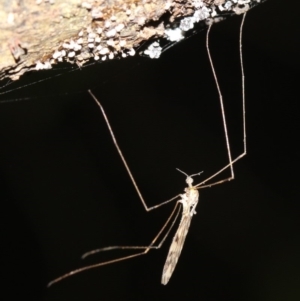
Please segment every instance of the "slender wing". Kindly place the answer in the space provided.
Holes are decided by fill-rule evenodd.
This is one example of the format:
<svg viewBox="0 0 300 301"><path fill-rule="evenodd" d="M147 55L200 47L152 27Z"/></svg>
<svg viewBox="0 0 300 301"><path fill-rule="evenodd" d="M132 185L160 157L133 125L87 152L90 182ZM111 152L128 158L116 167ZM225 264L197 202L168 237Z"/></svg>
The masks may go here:
<svg viewBox="0 0 300 301"><path fill-rule="evenodd" d="M171 245L169 251L163 270L162 278L161 283L165 285L167 284L175 268L182 249L185 241L185 239L189 229L192 217L190 214L185 214L182 218L177 231L174 237Z"/></svg>

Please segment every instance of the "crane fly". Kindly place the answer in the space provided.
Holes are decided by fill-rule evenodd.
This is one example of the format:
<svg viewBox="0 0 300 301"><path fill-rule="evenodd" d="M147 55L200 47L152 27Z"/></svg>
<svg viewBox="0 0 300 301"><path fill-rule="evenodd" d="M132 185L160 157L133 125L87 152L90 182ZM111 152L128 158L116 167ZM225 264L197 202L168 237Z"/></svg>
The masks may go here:
<svg viewBox="0 0 300 301"><path fill-rule="evenodd" d="M239 50L242 79L242 104L243 126L243 152L234 159L232 159L224 108L223 99L214 67L209 48L209 36L212 24L209 25L206 36L206 46L209 60L219 96L224 131L229 163L211 176L197 184L193 186L193 177L201 174L202 172L190 175L177 168L177 170L185 175L187 185L183 194L179 194L170 199L152 207L148 207L139 189L119 146L108 119L104 110L100 102L89 89L88 91L91 96L99 107L102 113L115 146L126 169L136 191L146 211L150 211L177 199L175 206L167 220L159 232L148 246L112 246L93 250L84 254L82 258L101 252L119 249L142 250L141 252L108 261L102 262L76 269L49 282L48 287L64 279L81 272L91 269L125 260L146 254L152 249L159 249L167 238L177 219L182 208L181 220L171 244L163 270L161 283L165 285L168 283L174 271L183 247L191 222L192 218L196 213L196 208L199 198L199 189L210 187L233 180L234 176L233 164L246 155L246 124L245 101L245 83L242 50L242 31L246 14L245 12L242 19L239 36ZM206 183L228 168L230 168L230 177L211 183ZM160 242L156 244L160 237ZM166 232L163 236L163 232Z"/></svg>

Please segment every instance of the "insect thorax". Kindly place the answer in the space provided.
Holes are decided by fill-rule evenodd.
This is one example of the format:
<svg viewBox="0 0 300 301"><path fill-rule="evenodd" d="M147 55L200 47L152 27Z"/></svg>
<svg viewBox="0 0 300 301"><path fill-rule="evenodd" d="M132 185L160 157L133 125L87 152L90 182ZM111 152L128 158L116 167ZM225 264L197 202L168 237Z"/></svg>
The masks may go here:
<svg viewBox="0 0 300 301"><path fill-rule="evenodd" d="M181 200L178 202L182 203L183 207L183 215L186 214L194 215L196 213L195 210L196 207L199 199L199 194L198 190L193 187L189 187L185 188L185 193L181 195Z"/></svg>

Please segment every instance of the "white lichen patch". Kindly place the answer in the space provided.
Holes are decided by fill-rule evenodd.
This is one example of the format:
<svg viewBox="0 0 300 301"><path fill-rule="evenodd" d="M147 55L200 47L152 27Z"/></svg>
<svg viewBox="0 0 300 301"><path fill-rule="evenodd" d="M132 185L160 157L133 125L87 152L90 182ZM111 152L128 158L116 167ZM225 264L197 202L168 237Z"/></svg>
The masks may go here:
<svg viewBox="0 0 300 301"><path fill-rule="evenodd" d="M144 54L148 55L151 58L159 58L161 54L162 50L162 48L158 42L155 42L151 44L147 49L147 50L144 51Z"/></svg>
<svg viewBox="0 0 300 301"><path fill-rule="evenodd" d="M43 63L41 61L37 61L35 66L35 70L40 70L51 69L52 67L51 62L48 60Z"/></svg>
<svg viewBox="0 0 300 301"><path fill-rule="evenodd" d="M182 40L184 38L184 34L182 29L178 28L174 28L176 29L167 29L165 30L165 34L166 36L169 41L174 42Z"/></svg>

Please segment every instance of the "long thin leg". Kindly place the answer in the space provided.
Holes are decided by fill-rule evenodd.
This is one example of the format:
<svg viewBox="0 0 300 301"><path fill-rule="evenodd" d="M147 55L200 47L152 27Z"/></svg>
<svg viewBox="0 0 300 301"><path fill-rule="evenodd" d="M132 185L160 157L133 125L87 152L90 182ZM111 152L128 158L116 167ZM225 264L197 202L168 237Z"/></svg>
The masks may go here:
<svg viewBox="0 0 300 301"><path fill-rule="evenodd" d="M158 249L162 246L169 234L178 218L180 211L179 202L177 202L169 217L160 230L148 246L114 246L103 248L93 250L83 254L82 258L85 258L91 255L101 252L105 251L109 251L119 249L141 250L145 250L144 251L134 254L107 261L91 265L86 266L72 271L57 278L48 283L47 288L58 282L73 275L80 273L87 270L114 263L126 260L132 258L147 254L151 249ZM161 240L158 245L154 245L160 237L169 224L173 217L173 220L167 231Z"/></svg>
<svg viewBox="0 0 300 301"><path fill-rule="evenodd" d="M243 120L243 152L233 160L232 160L227 128L225 116L225 112L223 102L223 100L219 86L217 77L215 71L209 48L208 38L210 29L211 29L211 25L209 26L206 38L206 45L210 63L214 76L218 90L221 107L222 116L225 135L228 154L229 162L227 165L214 174L198 184L193 187L201 189L203 188L210 187L229 181L233 180L234 178L233 164L245 156L247 152L246 135L246 119L245 96L245 79L243 62L242 43L242 34L246 13L243 16L240 28L239 41L239 51L241 68L242 82L242 108L243 114L242 112ZM210 184L205 185L204 184L221 173L230 167L231 171L230 177L224 179Z"/></svg>
<svg viewBox="0 0 300 301"><path fill-rule="evenodd" d="M209 60L216 85L219 96L220 105L221 109L223 125L224 133L225 134L226 146L228 155L231 177L234 177L234 172L232 162L231 150L229 140L226 118L222 93L221 92L218 79L215 70L209 46L209 36L212 25L213 24L210 24L207 31L206 38L206 47Z"/></svg>
<svg viewBox="0 0 300 301"><path fill-rule="evenodd" d="M94 95L91 91L92 90L88 90L88 92L93 98L99 107L102 113L108 127L109 131L114 143L117 150L121 158L129 176L132 182L135 189L136 189L137 193L140 198L145 209L148 212L159 207L172 201L176 199L179 195L176 196L164 202L154 206L150 207L148 207L138 187L125 158L123 155L121 150L118 144L112 129L110 123L102 106L100 102Z"/></svg>

